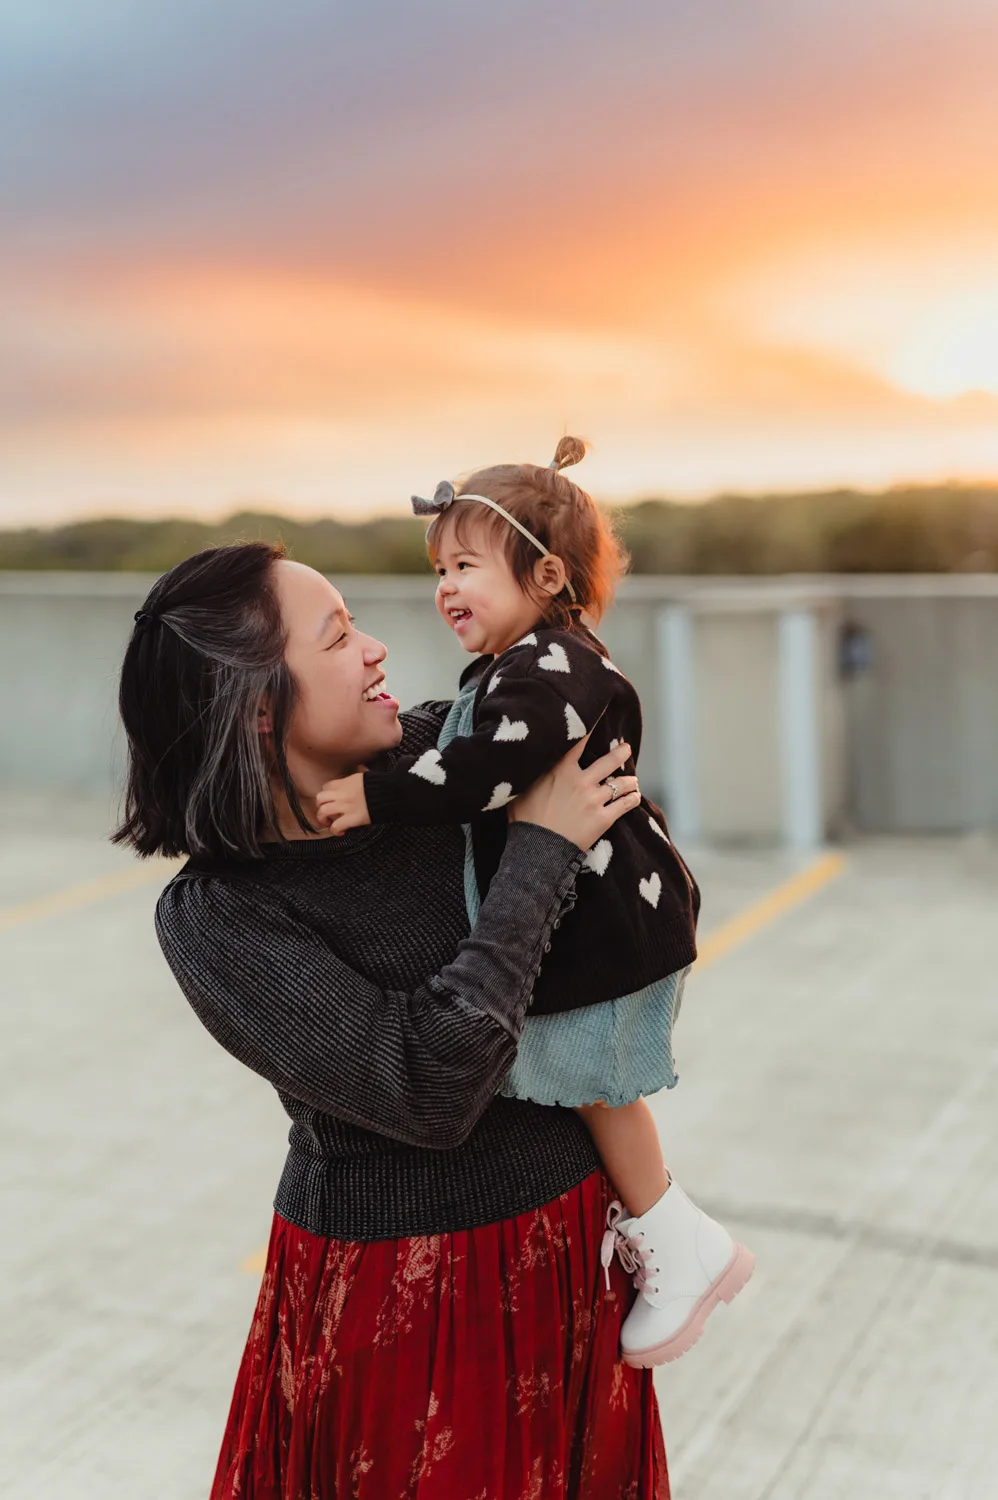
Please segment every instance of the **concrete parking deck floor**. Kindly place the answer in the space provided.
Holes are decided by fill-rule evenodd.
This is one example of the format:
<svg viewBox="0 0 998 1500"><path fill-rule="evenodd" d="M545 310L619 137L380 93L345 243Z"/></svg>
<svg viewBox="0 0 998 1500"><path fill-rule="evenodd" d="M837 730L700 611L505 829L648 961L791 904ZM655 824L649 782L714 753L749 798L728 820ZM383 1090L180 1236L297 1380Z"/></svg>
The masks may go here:
<svg viewBox="0 0 998 1500"><path fill-rule="evenodd" d="M802 861L765 853L704 854L695 862L706 892L703 932L727 932L738 911L757 909L738 943L691 980L677 1038L682 1084L654 1104L676 1177L756 1249L758 1273L734 1306L716 1314L696 1350L658 1375L663 1421L676 1500L993 1500L998 1493L998 982L995 977L998 852L973 841L862 844L848 851L844 872L777 918L755 904L800 869ZM0 949L4 1139L0 1414L5 1500L194 1500L205 1496L256 1291L255 1254L265 1240L286 1122L269 1088L229 1059L197 1025L161 961L150 924L156 883L135 885L132 862L100 841L100 807L9 796L0 799Z"/></svg>

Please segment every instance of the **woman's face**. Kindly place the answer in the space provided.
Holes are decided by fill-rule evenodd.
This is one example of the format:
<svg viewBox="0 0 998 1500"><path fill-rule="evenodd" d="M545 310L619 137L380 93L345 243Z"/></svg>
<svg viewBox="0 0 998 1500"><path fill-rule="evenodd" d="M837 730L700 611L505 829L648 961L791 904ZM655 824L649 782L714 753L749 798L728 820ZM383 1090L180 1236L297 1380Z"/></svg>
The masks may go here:
<svg viewBox="0 0 998 1500"><path fill-rule="evenodd" d="M399 702L384 690L386 647L356 629L338 590L313 569L285 559L274 564L276 589L287 634L285 659L298 685L298 697L286 745L291 774L303 795L313 795L324 781L353 770L400 742Z"/></svg>

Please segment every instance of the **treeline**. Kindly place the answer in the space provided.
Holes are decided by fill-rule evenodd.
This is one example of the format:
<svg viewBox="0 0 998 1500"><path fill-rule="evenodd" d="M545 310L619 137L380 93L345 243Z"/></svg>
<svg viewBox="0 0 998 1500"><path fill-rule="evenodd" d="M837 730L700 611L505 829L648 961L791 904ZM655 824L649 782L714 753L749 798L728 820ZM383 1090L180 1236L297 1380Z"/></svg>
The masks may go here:
<svg viewBox="0 0 998 1500"><path fill-rule="evenodd" d="M847 490L768 496L725 495L699 504L649 500L614 512L636 573L757 575L805 572L878 573L998 571L998 485L901 486L878 494ZM202 547L251 537L283 541L290 555L327 573L418 573L426 569L422 526L410 516L350 523L327 519L308 521L246 511L214 524L185 519L147 521L113 518L91 520L58 527L0 531L0 569L96 570L161 572Z"/></svg>

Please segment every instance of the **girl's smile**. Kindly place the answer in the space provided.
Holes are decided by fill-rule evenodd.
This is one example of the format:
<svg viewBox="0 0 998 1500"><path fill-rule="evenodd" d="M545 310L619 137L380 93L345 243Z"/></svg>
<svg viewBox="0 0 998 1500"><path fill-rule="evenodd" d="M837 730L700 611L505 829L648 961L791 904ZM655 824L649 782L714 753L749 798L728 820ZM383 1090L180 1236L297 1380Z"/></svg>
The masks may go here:
<svg viewBox="0 0 998 1500"><path fill-rule="evenodd" d="M520 586L502 549L494 543L488 526L466 517L459 538L454 524L442 526L434 560L438 581L436 600L438 612L457 636L463 648L471 654L497 655L517 641L536 624L541 613L540 606Z"/></svg>

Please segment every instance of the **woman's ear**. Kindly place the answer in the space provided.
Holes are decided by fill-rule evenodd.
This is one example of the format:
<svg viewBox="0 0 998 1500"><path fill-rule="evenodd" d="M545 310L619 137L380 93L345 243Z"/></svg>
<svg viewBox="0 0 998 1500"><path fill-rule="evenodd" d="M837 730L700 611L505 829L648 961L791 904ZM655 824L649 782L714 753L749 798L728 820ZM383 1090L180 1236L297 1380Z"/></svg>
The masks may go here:
<svg viewBox="0 0 998 1500"><path fill-rule="evenodd" d="M566 586L566 571L563 561L553 554L548 554L538 559L534 566L534 581L539 590L555 598Z"/></svg>
<svg viewBox="0 0 998 1500"><path fill-rule="evenodd" d="M257 728L259 733L264 734L273 734L273 722L271 709L269 700L265 699L258 709L257 720Z"/></svg>

